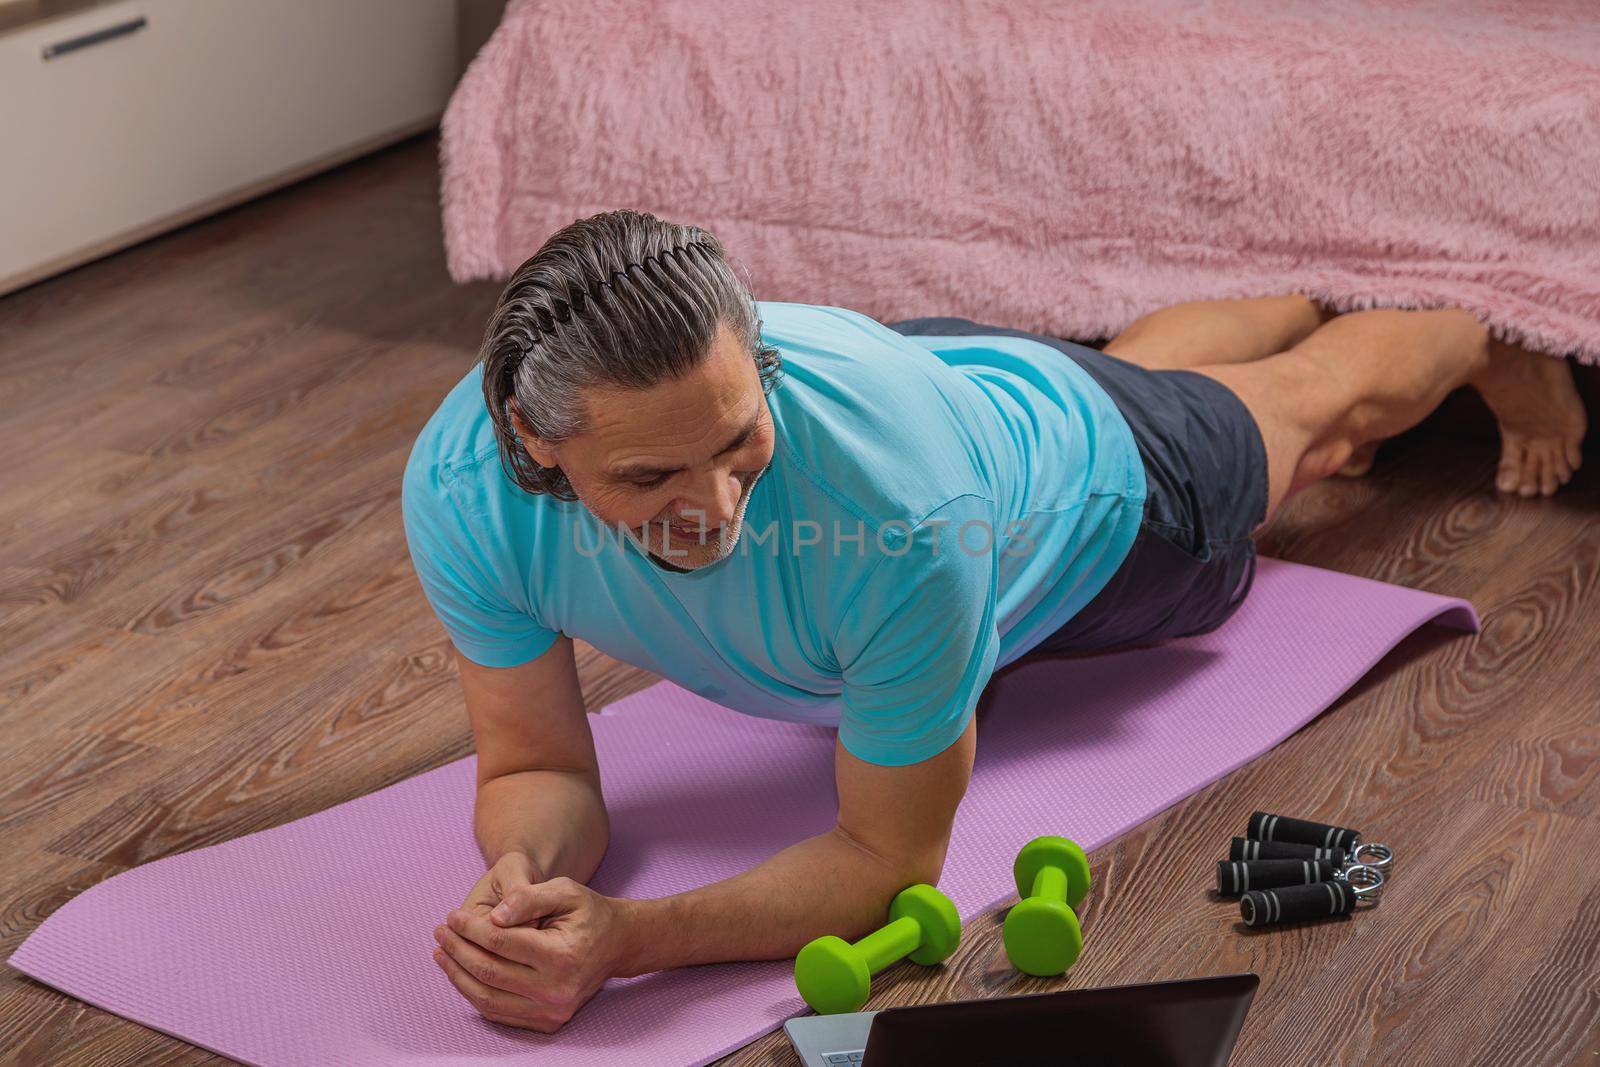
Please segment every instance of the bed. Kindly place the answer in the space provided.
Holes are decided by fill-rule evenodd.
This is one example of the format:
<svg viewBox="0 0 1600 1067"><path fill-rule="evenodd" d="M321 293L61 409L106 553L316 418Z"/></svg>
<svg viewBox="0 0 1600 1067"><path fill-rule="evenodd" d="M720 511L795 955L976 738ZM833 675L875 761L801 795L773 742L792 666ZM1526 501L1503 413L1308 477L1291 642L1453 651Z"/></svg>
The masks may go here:
<svg viewBox="0 0 1600 1067"><path fill-rule="evenodd" d="M1590 0L1205 0L886 2L743 3L514 0L457 88L441 126L442 210L449 269L457 280L505 277L562 224L622 205L711 228L747 268L757 297L849 306L885 321L943 313L1073 338L1107 338L1144 312L1185 300L1307 291L1340 309L1461 305L1481 315L1497 335L1555 355L1600 364L1600 12Z"/></svg>

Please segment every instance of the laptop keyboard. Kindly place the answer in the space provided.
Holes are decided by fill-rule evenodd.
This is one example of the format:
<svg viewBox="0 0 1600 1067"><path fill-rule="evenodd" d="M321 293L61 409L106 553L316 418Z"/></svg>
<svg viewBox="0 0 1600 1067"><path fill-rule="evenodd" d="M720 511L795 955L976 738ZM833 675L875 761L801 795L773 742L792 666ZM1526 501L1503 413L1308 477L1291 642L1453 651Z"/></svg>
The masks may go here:
<svg viewBox="0 0 1600 1067"><path fill-rule="evenodd" d="M829 1067L849 1067L860 1064L863 1058L864 1050L844 1051L824 1054L823 1061Z"/></svg>

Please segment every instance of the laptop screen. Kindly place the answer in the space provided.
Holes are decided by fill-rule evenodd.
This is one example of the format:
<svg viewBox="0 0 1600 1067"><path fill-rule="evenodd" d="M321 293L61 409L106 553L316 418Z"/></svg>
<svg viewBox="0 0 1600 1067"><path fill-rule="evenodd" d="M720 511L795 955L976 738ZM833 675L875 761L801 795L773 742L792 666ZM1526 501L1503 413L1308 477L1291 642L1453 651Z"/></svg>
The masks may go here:
<svg viewBox="0 0 1600 1067"><path fill-rule="evenodd" d="M1206 978L889 1009L879 1012L873 1021L862 1065L985 1063L1099 1065L1151 1065L1155 1067L1225 1067L1260 979L1253 973Z"/></svg>

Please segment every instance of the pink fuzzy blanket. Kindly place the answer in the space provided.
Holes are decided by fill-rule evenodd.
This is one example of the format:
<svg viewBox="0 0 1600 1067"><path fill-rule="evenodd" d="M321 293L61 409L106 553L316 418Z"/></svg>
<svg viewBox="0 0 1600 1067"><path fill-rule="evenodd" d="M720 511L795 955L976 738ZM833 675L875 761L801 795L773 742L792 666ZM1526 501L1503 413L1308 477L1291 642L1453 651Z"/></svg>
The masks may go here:
<svg viewBox="0 0 1600 1067"><path fill-rule="evenodd" d="M1600 364L1600 7L1592 0L950 0L909 4L888 0L584 0L516 0L465 75L442 122L443 218L450 270L457 280L507 275L561 225L598 211L627 206L712 229L748 267L757 297L849 306L883 320L945 314L1075 338L1108 338L1144 312L1186 300L1308 291L1340 308L1466 306L1510 341Z"/></svg>

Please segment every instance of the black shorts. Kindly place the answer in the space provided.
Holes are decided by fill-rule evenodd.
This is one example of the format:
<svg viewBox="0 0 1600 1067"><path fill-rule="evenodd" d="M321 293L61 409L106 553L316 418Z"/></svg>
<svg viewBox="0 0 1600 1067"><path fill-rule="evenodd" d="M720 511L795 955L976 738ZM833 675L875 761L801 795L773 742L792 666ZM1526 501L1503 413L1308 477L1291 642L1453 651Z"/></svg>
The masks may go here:
<svg viewBox="0 0 1600 1067"><path fill-rule="evenodd" d="M1254 580L1256 553L1251 533L1265 518L1268 500L1268 467L1265 446L1255 419L1235 393L1211 377L1184 370L1149 370L1084 345L1020 330L981 324L959 317L928 317L887 324L902 335L997 335L1027 338L1053 347L1075 361L1106 391L1128 422L1144 462L1147 490L1143 522L1131 549L1106 586L1086 606L1029 652L1056 653L1141 645L1215 630L1240 606Z"/></svg>

